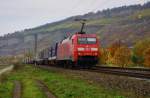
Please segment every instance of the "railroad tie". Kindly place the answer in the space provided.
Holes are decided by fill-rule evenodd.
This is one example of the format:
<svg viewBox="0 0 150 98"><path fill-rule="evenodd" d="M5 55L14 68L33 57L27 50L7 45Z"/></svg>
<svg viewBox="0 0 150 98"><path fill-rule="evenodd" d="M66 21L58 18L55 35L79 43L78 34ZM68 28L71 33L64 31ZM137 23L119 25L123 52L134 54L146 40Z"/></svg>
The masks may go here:
<svg viewBox="0 0 150 98"><path fill-rule="evenodd" d="M49 90L47 86L43 81L39 80L37 80L37 84L44 92L47 97L48 98L55 98L57 97L53 95Z"/></svg>
<svg viewBox="0 0 150 98"><path fill-rule="evenodd" d="M14 84L13 97L14 98L21 98L21 85L20 81L15 81Z"/></svg>

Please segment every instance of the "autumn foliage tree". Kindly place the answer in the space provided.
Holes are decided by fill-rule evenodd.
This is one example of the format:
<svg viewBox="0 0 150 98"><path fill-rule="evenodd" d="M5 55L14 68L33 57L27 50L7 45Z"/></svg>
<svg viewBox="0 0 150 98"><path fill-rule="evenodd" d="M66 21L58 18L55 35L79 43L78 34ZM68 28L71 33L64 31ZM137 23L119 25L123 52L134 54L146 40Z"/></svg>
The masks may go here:
<svg viewBox="0 0 150 98"><path fill-rule="evenodd" d="M131 50L127 47L125 46L121 46L121 47L117 49L113 57L111 62L112 62L113 65L116 65L122 67L126 67L130 65L131 65Z"/></svg>
<svg viewBox="0 0 150 98"><path fill-rule="evenodd" d="M133 66L141 66L150 67L150 39L146 39L142 40L136 43L134 47L132 49L128 47L120 41L118 41L112 44L107 48L105 49L101 49L100 63L103 64L109 65L112 66L118 66L122 67Z"/></svg>
<svg viewBox="0 0 150 98"><path fill-rule="evenodd" d="M150 48L149 48L145 50L144 53L144 64L146 67L150 67Z"/></svg>
<svg viewBox="0 0 150 98"><path fill-rule="evenodd" d="M110 45L110 47L108 49L108 55L107 64L113 65L114 67L114 65L119 66L124 66L128 64L128 61L126 57L129 57L131 55L130 52L131 54L130 49L127 49L129 48L124 45L126 44L123 44L120 40L118 41L117 41ZM126 53L127 52L129 53Z"/></svg>
<svg viewBox="0 0 150 98"><path fill-rule="evenodd" d="M100 61L99 59L100 63L101 64L107 64L108 57L108 53L107 49L103 49L105 48L101 49L100 50L100 59L99 57Z"/></svg>
<svg viewBox="0 0 150 98"><path fill-rule="evenodd" d="M123 46L123 43L121 41L117 41L113 43L108 47L109 55L111 57L113 57L116 51L116 50L122 46Z"/></svg>
<svg viewBox="0 0 150 98"><path fill-rule="evenodd" d="M150 48L150 39L146 39L144 40L138 41L135 45L133 49L134 54L138 56L142 56L141 57L143 56L143 52L147 49Z"/></svg>
<svg viewBox="0 0 150 98"><path fill-rule="evenodd" d="M150 43L150 39L144 39L146 40L142 40L136 43L133 49L133 53L132 60L135 65L142 66L149 66L149 59L150 61L149 57L149 53Z"/></svg>

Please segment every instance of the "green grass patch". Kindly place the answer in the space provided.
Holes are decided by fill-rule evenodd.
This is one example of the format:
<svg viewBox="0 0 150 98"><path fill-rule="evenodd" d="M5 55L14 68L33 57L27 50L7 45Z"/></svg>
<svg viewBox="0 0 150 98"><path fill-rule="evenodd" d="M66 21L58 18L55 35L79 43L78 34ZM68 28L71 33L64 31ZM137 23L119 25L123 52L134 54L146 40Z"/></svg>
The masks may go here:
<svg viewBox="0 0 150 98"><path fill-rule="evenodd" d="M12 98L13 88L13 84L14 83L10 82L6 81L8 82L0 83L0 98Z"/></svg>
<svg viewBox="0 0 150 98"><path fill-rule="evenodd" d="M117 22L117 19L115 18L100 18L102 19L97 19L89 20L87 23L87 25L97 25L95 24L100 25L105 25L110 24L114 22Z"/></svg>
<svg viewBox="0 0 150 98"><path fill-rule="evenodd" d="M61 23L57 25L51 26L52 25L48 26L43 26L42 28L38 28L31 31L28 31L28 33L32 33L43 32L50 32L61 29L74 28L80 28L81 24L76 22L72 23L74 22L64 22L66 23Z"/></svg>
<svg viewBox="0 0 150 98"><path fill-rule="evenodd" d="M47 98L44 93L45 92L42 92L39 88L38 86L37 88L37 83L31 79L25 79L21 82L23 83L23 89L24 87L23 91L22 95L23 94L22 98L43 98ZM33 96L34 96L35 97L33 97Z"/></svg>
<svg viewBox="0 0 150 98"><path fill-rule="evenodd" d="M33 66L27 66L23 67L19 70L17 70L13 72L9 75L5 81L6 81L6 83L0 84L1 88L0 89L2 92L5 92L5 96L4 93L0 93L0 98L11 98L10 95L10 94L12 91L12 85L13 81L18 80L19 80L22 82L23 88L22 94L22 98L46 98L46 97L39 87L37 85L35 80L37 79L45 82L49 88L50 91L59 98L125 98L125 97L120 95L117 91L109 91L101 87L97 86L93 84L90 84L83 80L71 78L71 77L69 78L63 75L59 74L58 73L42 69L31 67Z"/></svg>
<svg viewBox="0 0 150 98"><path fill-rule="evenodd" d="M48 27L48 25L41 27L43 28L38 28L31 31L33 32L29 31L28 32L28 33L32 33L43 32L50 32L61 29L65 29L69 28L72 29L70 28L75 29L75 28L78 29L82 26L81 25L79 22L74 22L68 21L70 22L61 23L53 26L49 25ZM118 18L114 18L116 17L112 18L105 18L95 19L89 20L87 21L87 25L107 25L112 23L118 21Z"/></svg>

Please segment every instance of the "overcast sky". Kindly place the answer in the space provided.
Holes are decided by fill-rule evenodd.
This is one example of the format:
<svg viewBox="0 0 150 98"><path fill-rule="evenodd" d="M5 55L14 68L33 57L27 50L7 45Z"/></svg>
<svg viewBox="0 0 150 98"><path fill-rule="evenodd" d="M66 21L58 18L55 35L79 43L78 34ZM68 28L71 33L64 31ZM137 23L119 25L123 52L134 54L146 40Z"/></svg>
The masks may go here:
<svg viewBox="0 0 150 98"><path fill-rule="evenodd" d="M150 0L0 0L0 35L6 34L7 33L11 33L15 31L22 30L26 28L30 28L38 26L43 24L52 22L60 20L70 16L79 15L81 15L92 11L96 12L97 10L101 10L103 9L116 7L124 5L138 4L142 4L145 2L150 1Z"/></svg>

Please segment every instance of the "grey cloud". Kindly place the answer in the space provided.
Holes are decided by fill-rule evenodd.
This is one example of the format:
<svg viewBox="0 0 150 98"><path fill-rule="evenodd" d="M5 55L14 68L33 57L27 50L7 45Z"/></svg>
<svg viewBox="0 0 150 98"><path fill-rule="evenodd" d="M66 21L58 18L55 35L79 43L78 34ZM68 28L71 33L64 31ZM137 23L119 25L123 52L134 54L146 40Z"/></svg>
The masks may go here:
<svg viewBox="0 0 150 98"><path fill-rule="evenodd" d="M50 22L58 20L63 19L66 17L72 16L75 15L84 14L88 12L93 11L101 10L106 8L110 8L123 5L128 5L133 4L142 3L146 0L0 0L0 35L18 30L19 30L27 28L32 28L32 27L44 24L48 22Z"/></svg>

